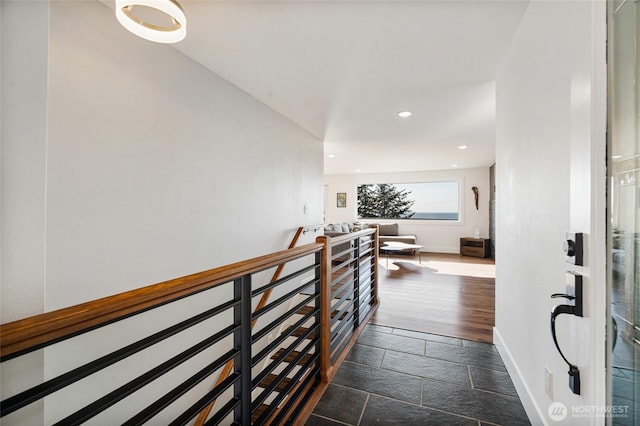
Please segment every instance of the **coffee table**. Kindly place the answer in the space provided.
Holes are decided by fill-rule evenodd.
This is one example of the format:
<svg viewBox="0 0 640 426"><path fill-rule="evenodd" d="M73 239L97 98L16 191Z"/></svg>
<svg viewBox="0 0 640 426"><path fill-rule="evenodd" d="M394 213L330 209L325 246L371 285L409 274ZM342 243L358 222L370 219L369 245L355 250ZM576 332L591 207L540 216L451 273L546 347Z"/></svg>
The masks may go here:
<svg viewBox="0 0 640 426"><path fill-rule="evenodd" d="M409 250L418 252L419 260L420 265L421 263L421 254L420 249L424 247L422 245L410 244L399 242L386 242L380 249L385 251L387 257L386 266L388 270L389 256L391 252L400 252Z"/></svg>

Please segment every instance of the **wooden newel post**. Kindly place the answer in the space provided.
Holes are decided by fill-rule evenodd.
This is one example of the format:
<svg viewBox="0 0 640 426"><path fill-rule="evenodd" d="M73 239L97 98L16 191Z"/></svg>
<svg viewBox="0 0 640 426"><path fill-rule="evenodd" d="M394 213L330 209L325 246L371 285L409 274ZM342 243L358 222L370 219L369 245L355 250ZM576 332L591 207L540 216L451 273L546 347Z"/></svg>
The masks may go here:
<svg viewBox="0 0 640 426"><path fill-rule="evenodd" d="M330 363L330 338L331 332L330 327L331 317L330 319L331 301L331 259L332 255L331 242L331 237L325 236L320 236L316 238L316 242L324 245L321 257L321 280L320 303L320 358L321 378L323 383L328 383L329 379Z"/></svg>

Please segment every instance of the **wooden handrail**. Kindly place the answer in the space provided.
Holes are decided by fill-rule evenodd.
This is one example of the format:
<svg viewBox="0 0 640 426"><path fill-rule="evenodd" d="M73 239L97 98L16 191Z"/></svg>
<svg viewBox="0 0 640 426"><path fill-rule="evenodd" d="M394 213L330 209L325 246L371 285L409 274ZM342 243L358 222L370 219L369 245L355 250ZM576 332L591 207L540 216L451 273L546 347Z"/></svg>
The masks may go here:
<svg viewBox="0 0 640 426"><path fill-rule="evenodd" d="M289 249L174 279L66 308L34 316L24 319L0 325L0 356L4 358L16 356L65 338L118 320L145 310L216 286L230 281L236 277L261 271L291 260L318 252L323 248L322 244L311 243L298 247Z"/></svg>

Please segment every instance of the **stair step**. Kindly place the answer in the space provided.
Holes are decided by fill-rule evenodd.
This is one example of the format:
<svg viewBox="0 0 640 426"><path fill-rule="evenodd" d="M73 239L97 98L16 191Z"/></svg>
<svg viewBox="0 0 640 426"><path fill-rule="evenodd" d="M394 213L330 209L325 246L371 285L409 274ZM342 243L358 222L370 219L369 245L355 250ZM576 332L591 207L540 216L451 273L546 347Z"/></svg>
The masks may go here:
<svg viewBox="0 0 640 426"><path fill-rule="evenodd" d="M309 330L309 328L307 327L302 326L291 332L291 327L287 328L289 329L284 330L282 334L286 334L291 333L292 338L293 337L300 337L306 334ZM309 339L313 339L317 333L313 332L312 331L307 337Z"/></svg>
<svg viewBox="0 0 640 426"><path fill-rule="evenodd" d="M307 315L311 313L315 308L311 306L306 306L295 312L301 315ZM331 318L333 318L337 315L338 315L339 310L334 310L331 315ZM341 319L343 319L348 313L346 312L342 315Z"/></svg>
<svg viewBox="0 0 640 426"><path fill-rule="evenodd" d="M332 292L332 294L336 292L338 290L343 286L344 282L340 282L340 283L333 284L331 288ZM351 290L350 289L349 287L344 290L345 291Z"/></svg>
<svg viewBox="0 0 640 426"><path fill-rule="evenodd" d="M302 315L308 315L312 313L315 308L312 306L305 306L301 308L295 313Z"/></svg>
<svg viewBox="0 0 640 426"><path fill-rule="evenodd" d="M285 358L283 362L291 363L300 353L299 351L293 351ZM312 354L305 354L298 363L298 365L304 365L312 356ZM272 357L272 359L278 358L285 350L285 348L280 348Z"/></svg>
<svg viewBox="0 0 640 426"><path fill-rule="evenodd" d="M273 382L279 378L279 376L275 374L270 374L264 378L258 385L259 387L264 388L271 386ZM290 378L285 377L277 386L274 390L278 392L282 392L287 385L291 382Z"/></svg>
<svg viewBox="0 0 640 426"><path fill-rule="evenodd" d="M256 422L261 415L269 408L269 405L267 404L262 404L252 413L251 418L252 416L252 422Z"/></svg>

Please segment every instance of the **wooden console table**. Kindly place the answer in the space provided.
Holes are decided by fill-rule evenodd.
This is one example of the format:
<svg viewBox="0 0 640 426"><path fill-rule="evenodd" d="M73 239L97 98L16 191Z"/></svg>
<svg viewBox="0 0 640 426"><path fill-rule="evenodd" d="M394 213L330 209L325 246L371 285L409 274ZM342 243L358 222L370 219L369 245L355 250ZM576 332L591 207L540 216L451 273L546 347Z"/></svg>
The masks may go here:
<svg viewBox="0 0 640 426"><path fill-rule="evenodd" d="M490 257L491 250L490 249L490 239L466 237L462 237L460 240L460 254L464 256L470 256L483 258Z"/></svg>

